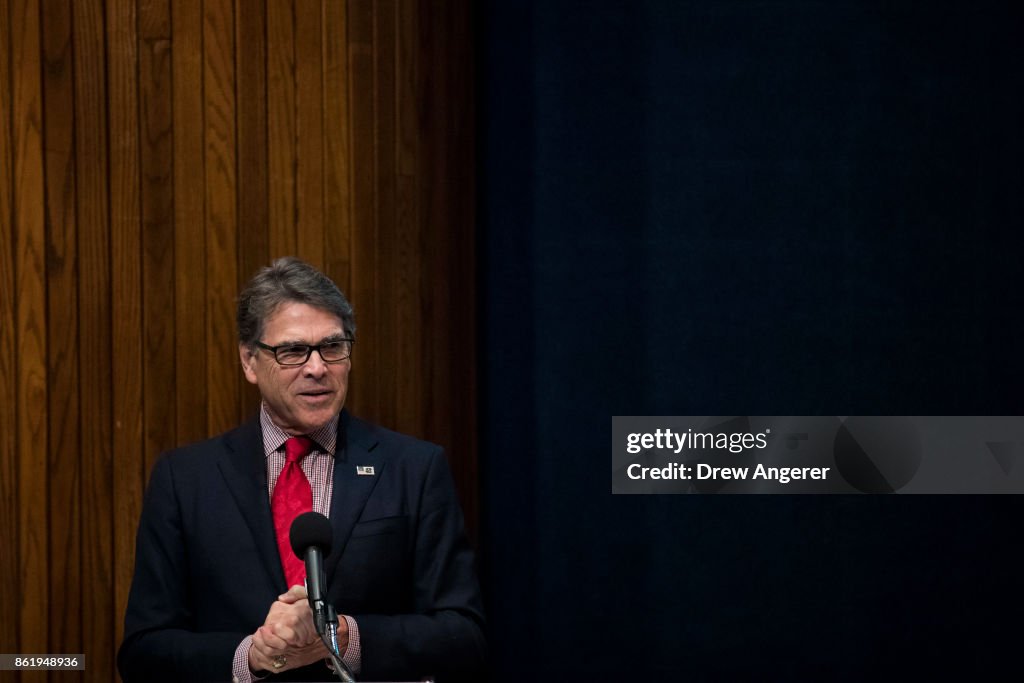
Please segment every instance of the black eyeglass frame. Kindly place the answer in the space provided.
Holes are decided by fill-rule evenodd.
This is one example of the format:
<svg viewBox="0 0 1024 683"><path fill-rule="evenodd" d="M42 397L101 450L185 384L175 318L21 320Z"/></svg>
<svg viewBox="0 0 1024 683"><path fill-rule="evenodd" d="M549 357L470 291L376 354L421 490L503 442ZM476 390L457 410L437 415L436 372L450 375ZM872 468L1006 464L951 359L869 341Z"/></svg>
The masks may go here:
<svg viewBox="0 0 1024 683"><path fill-rule="evenodd" d="M313 352L316 351L320 356L323 362L329 364L335 364L348 360L351 356L355 341L352 337L325 341L315 345L292 343L288 343L275 346L271 346L259 341L255 341L254 345L267 351L271 352L276 362L283 367L299 367L308 362ZM323 355L321 351L321 347L348 341L349 347L348 355L342 358L334 360L327 360ZM278 357L278 350L288 348L295 349L299 347L306 347L306 356L301 362L293 363L283 363Z"/></svg>

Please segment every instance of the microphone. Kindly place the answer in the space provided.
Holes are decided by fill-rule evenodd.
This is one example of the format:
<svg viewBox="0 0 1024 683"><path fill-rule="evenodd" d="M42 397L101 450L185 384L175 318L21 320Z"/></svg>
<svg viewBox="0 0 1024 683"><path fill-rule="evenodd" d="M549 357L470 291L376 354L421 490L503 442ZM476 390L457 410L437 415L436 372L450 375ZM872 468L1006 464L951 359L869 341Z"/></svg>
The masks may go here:
<svg viewBox="0 0 1024 683"><path fill-rule="evenodd" d="M324 636L328 619L327 613L325 584L326 580L323 568L323 558L330 553L332 542L332 531L330 523L326 517L316 512L307 512L296 517L291 526L289 536L291 546L296 555L305 562L306 572L306 584L308 599L314 615L314 624L319 636Z"/></svg>
<svg viewBox="0 0 1024 683"><path fill-rule="evenodd" d="M332 529L329 521L324 515L310 511L302 514L295 518L290 528L289 541L294 553L305 562L307 597L313 613L315 629L327 648L334 666L335 673L343 682L354 683L355 678L351 671L341 658L337 641L338 617L333 606L326 599L326 579L323 567L323 558L330 554L332 545Z"/></svg>

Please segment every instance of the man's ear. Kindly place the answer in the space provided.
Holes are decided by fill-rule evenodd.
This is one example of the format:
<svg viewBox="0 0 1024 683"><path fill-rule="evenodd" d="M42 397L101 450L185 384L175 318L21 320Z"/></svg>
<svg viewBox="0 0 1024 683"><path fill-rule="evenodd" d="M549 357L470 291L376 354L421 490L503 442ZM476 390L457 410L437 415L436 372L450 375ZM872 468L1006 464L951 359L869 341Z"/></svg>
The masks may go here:
<svg viewBox="0 0 1024 683"><path fill-rule="evenodd" d="M256 374L254 365L257 362L255 349L252 348L245 344L240 343L238 347L239 351L239 355L244 375L248 381L254 385L258 383L258 378Z"/></svg>

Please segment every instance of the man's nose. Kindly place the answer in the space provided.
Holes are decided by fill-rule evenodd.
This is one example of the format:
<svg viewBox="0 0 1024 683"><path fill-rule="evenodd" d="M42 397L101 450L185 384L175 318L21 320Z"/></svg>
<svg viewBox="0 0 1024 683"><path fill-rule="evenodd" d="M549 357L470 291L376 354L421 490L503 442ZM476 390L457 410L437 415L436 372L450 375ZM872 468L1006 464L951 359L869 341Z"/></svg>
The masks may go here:
<svg viewBox="0 0 1024 683"><path fill-rule="evenodd" d="M303 366L302 371L304 375L312 377L322 377L326 372L327 366L320 354L319 350L313 350L310 355L307 361Z"/></svg>

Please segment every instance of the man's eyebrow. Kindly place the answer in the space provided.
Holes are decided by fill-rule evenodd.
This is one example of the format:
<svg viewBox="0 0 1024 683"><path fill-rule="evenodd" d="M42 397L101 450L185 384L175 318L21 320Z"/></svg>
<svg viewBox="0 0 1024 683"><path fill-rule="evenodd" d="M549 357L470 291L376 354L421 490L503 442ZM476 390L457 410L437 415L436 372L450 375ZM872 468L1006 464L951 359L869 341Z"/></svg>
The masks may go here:
<svg viewBox="0 0 1024 683"><path fill-rule="evenodd" d="M303 346L316 345L348 340L344 333L336 333L322 338L319 342L314 343L301 339L284 340L273 346Z"/></svg>
<svg viewBox="0 0 1024 683"><path fill-rule="evenodd" d="M280 341L272 346L276 347L285 346L308 345L308 342L300 339L292 339Z"/></svg>

